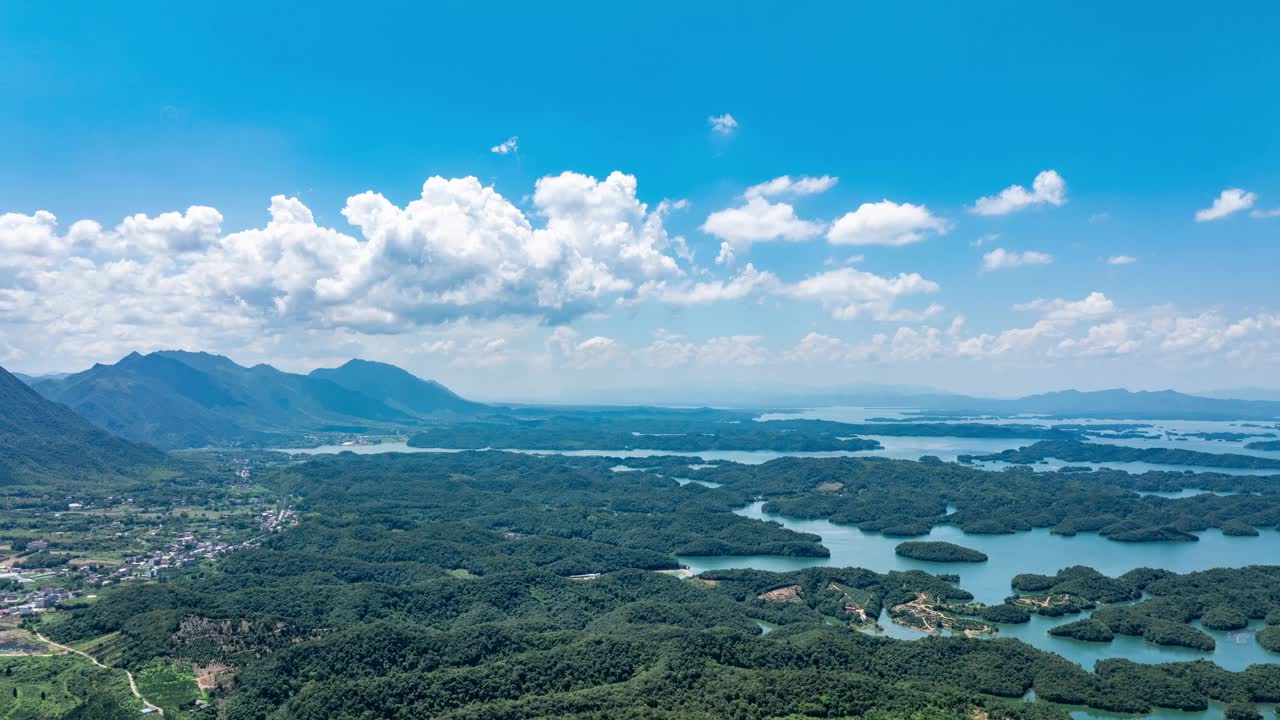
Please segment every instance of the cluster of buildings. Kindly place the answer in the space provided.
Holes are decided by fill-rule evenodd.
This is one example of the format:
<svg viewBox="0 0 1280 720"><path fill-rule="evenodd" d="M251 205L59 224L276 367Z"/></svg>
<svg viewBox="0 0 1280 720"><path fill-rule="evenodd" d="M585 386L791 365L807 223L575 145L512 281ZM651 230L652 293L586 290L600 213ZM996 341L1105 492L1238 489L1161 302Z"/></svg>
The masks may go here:
<svg viewBox="0 0 1280 720"><path fill-rule="evenodd" d="M33 590L21 589L0 594L0 618L22 616L52 608L59 602L84 595L83 587L95 587L142 579L157 578L166 571L193 566L203 559L213 559L237 550L256 547L265 534L280 532L299 523L293 506L263 511L259 516L259 526L264 535L238 543L223 542L215 524L208 527L215 531L210 539L198 538L191 529L175 531L169 541L148 553L125 557L123 565L106 567L89 563L55 568L21 568L20 558L0 575L0 580L14 580L20 585L36 585L37 581L60 577L78 589L51 588L47 586ZM26 543L26 550L33 552L48 551L48 540L38 539ZM159 530L152 530L147 534L155 535Z"/></svg>
<svg viewBox="0 0 1280 720"><path fill-rule="evenodd" d="M84 595L84 590L50 589L46 588L32 591L19 591L0 594L0 618L29 616L37 611L53 608L57 603Z"/></svg>

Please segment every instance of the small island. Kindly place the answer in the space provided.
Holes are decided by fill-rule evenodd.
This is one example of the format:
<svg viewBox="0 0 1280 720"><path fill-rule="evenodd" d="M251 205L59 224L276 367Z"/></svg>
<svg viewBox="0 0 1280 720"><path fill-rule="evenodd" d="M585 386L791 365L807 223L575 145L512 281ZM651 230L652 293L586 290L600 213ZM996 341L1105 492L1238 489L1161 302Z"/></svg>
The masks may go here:
<svg viewBox="0 0 1280 720"><path fill-rule="evenodd" d="M988 560L988 556L980 551L947 542L935 541L907 541L896 546L895 554L916 560L936 562L983 562Z"/></svg>
<svg viewBox="0 0 1280 720"><path fill-rule="evenodd" d="M1065 637L1088 642L1110 642L1116 637L1110 627L1094 619L1087 618L1051 628L1047 631L1051 636Z"/></svg>

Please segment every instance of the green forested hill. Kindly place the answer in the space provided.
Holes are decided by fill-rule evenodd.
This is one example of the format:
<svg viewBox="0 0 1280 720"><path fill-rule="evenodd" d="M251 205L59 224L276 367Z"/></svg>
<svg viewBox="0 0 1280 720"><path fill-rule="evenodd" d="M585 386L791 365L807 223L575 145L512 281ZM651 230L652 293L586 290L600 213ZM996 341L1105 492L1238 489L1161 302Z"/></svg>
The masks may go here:
<svg viewBox="0 0 1280 720"><path fill-rule="evenodd" d="M308 377L326 380L384 403L393 408L417 415L434 415L446 413L471 414L485 410L487 406L466 400L437 382L422 379L398 367L384 363L354 359L337 368L313 370Z"/></svg>
<svg viewBox="0 0 1280 720"><path fill-rule="evenodd" d="M140 467L155 466L165 462L164 454L153 448L132 443L97 428L63 405L48 401L6 370L0 367L0 481L29 476L79 476L99 474L124 474Z"/></svg>
<svg viewBox="0 0 1280 720"><path fill-rule="evenodd" d="M146 355L132 354L113 365L96 365L91 369L65 377L37 382L34 387L44 396L67 405L98 426L134 440L169 448L276 443L291 434L340 428L355 429L414 425L432 403L422 388L428 388L450 409L472 405L438 385L420 380L387 365L380 368L381 383L369 381L368 373L331 371L335 378L287 373L267 365L244 367L220 355L163 350ZM409 383L391 369L419 383L414 392L401 392Z"/></svg>

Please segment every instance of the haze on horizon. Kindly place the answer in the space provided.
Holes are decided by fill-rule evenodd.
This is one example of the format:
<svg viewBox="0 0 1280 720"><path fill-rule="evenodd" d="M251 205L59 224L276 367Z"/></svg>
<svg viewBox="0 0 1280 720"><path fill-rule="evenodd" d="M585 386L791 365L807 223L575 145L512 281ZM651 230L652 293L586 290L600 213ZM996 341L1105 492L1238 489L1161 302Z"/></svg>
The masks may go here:
<svg viewBox="0 0 1280 720"><path fill-rule="evenodd" d="M1197 390L1274 386L1280 363L1280 180L1280 96L1267 90L1280 68L1272 32L1280 11L1260 2L1244 12L1206 16L1201 6L1035 8L1026 12L929 4L925 26L914 8L827 7L825 17L752 7L728 17L708 7L642 15L593 6L405 8L394 17L318 12L301 19L270 8L84 7L71 17L37 4L0 9L0 64L7 68L0 97L0 366L32 374L75 371L137 351L197 349L302 372L359 357L393 363L478 400L635 402L663 393L702 401L735 388L815 390L881 383L1005 397L1070 387ZM319 37L343 37L342 52L316 46Z"/></svg>

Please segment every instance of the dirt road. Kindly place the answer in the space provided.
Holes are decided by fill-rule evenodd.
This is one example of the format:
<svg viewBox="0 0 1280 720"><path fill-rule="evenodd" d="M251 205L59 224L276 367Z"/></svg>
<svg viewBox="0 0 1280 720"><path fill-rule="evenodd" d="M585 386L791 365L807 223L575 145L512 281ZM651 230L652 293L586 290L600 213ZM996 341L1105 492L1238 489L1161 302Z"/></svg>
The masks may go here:
<svg viewBox="0 0 1280 720"><path fill-rule="evenodd" d="M37 632L36 637L50 646L84 657L97 666L106 669L115 669L102 663L92 656L82 651L54 642ZM125 670L132 694L144 703L146 707L152 710L157 714L163 716L164 712L162 708L151 703L139 692L133 675L129 670Z"/></svg>

